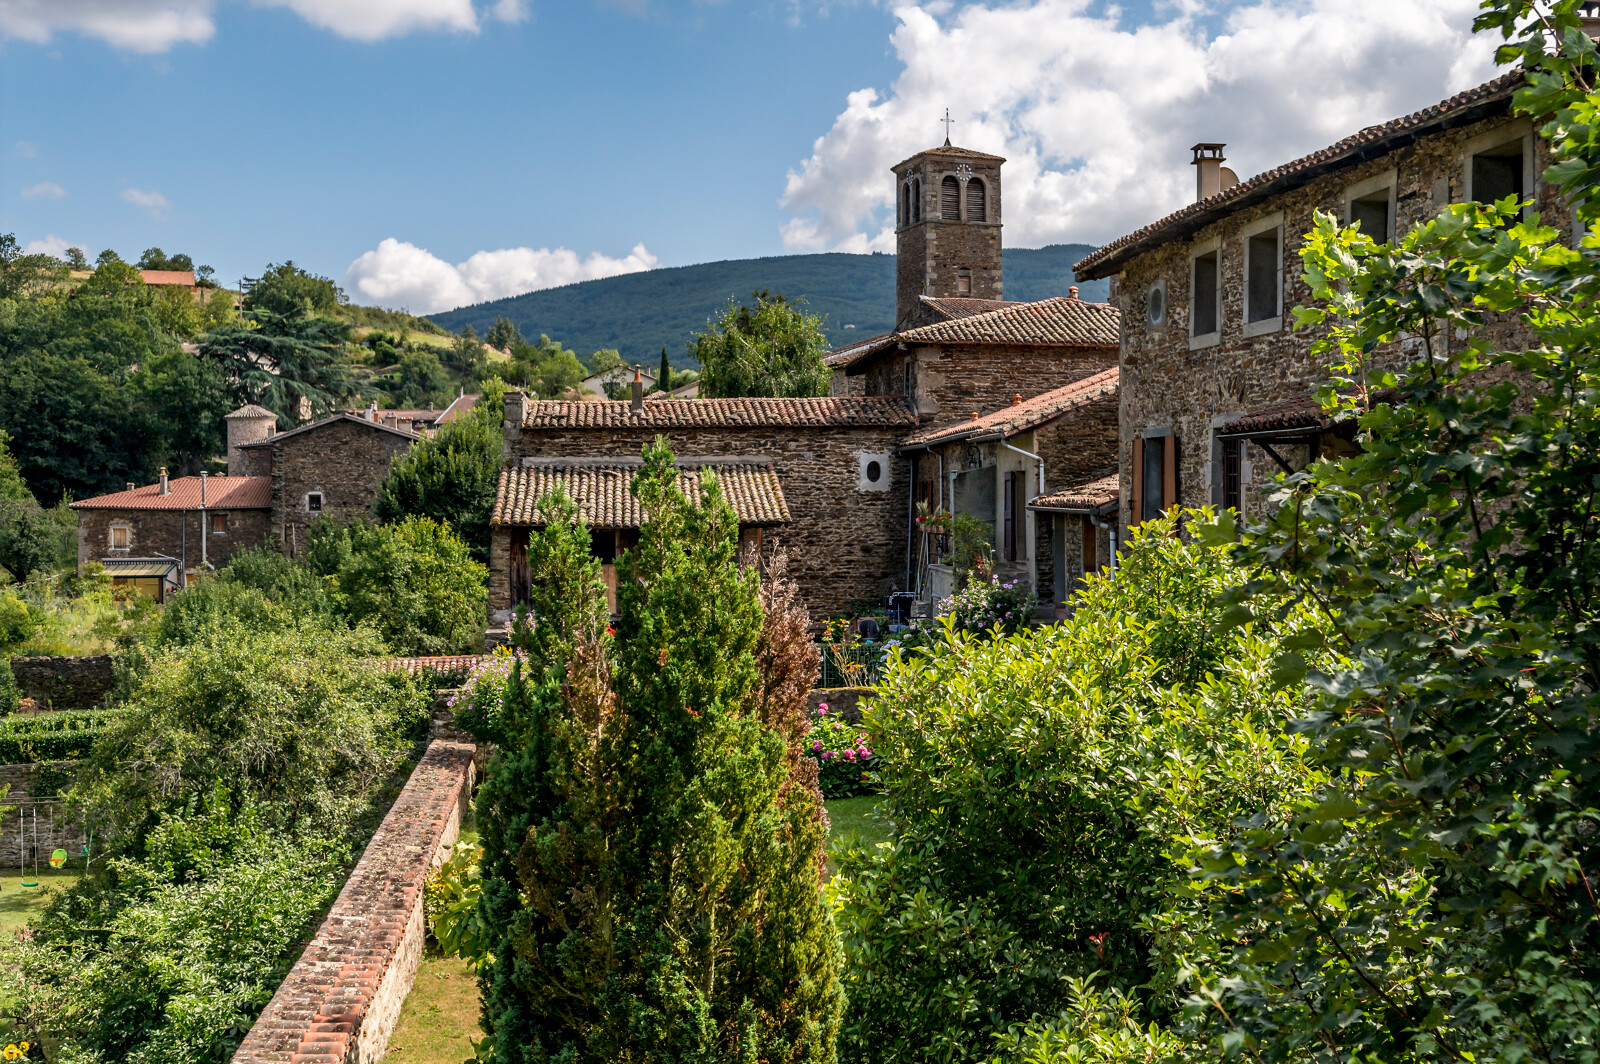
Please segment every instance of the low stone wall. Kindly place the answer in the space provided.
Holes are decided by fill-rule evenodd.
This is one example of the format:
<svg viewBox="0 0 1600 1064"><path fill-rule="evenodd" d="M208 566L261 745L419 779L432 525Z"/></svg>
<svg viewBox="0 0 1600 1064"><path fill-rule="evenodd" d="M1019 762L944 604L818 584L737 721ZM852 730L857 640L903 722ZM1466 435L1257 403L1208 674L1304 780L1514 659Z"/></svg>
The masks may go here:
<svg viewBox="0 0 1600 1064"><path fill-rule="evenodd" d="M433 741L380 826L313 939L285 979L233 1058L236 1064L370 1064L383 1056L405 999L412 987L426 938L423 905L423 883L434 868L448 859L470 800L475 749L471 743Z"/></svg>
<svg viewBox="0 0 1600 1064"><path fill-rule="evenodd" d="M828 704L830 715L841 717L852 725L860 724L862 718L860 704L863 698L870 698L875 692L873 688L820 688L811 690L808 696L808 708L813 714L821 704Z"/></svg>
<svg viewBox="0 0 1600 1064"><path fill-rule="evenodd" d="M76 657L14 657L10 659L13 674L23 695L53 709L87 708L98 705L105 699L114 682L113 657L108 654Z"/></svg>
<svg viewBox="0 0 1600 1064"><path fill-rule="evenodd" d="M57 847L68 851L70 867L81 867L85 833L77 816L57 796L73 782L79 763L74 760L46 764L20 764L0 765L0 783L9 787L0 804L16 807L0 815L0 874L8 874L26 864L28 869L47 867L50 855Z"/></svg>

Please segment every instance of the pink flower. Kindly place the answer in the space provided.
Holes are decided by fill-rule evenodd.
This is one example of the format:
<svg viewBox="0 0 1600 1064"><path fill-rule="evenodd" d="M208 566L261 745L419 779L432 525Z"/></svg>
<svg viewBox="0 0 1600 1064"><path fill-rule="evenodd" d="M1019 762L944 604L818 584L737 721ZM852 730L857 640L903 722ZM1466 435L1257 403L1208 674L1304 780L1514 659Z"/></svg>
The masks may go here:
<svg viewBox="0 0 1600 1064"><path fill-rule="evenodd" d="M827 715L829 707L827 703L821 703L818 707L818 711L819 715Z"/></svg>
<svg viewBox="0 0 1600 1064"><path fill-rule="evenodd" d="M848 761L854 761L856 758L856 752L853 750L845 750L843 756Z"/></svg>
<svg viewBox="0 0 1600 1064"><path fill-rule="evenodd" d="M813 744L812 751L821 752L823 745L821 740L816 740Z"/></svg>
<svg viewBox="0 0 1600 1064"><path fill-rule="evenodd" d="M859 748L855 751L860 758L865 759L871 756L871 751L864 746Z"/></svg>

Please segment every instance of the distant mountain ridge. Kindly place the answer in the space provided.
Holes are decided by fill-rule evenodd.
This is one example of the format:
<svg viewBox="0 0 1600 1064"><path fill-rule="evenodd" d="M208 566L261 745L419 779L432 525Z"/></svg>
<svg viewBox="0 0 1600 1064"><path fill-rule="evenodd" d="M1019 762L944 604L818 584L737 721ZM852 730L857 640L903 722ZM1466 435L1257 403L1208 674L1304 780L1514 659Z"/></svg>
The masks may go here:
<svg viewBox="0 0 1600 1064"><path fill-rule="evenodd" d="M628 363L657 364L664 346L675 368L691 366L686 343L732 298L746 299L757 288L807 299L812 312L821 316L830 342L836 346L889 331L893 325L895 256L828 253L724 261L661 269L551 288L427 316L454 333L470 323L480 335L503 314L531 340L544 333L583 356L602 348L617 348ZM1003 251L1004 291L1007 300L1030 301L1065 294L1076 281L1071 265L1095 249L1092 245L1066 244L1034 249L1007 249ZM1080 298L1103 302L1107 296L1106 280L1080 284Z"/></svg>

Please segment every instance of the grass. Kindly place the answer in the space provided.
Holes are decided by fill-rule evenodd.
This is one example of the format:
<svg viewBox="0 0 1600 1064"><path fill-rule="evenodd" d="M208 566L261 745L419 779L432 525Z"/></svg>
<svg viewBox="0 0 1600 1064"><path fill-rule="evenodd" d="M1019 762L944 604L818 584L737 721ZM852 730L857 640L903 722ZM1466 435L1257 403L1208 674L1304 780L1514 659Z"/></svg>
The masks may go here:
<svg viewBox="0 0 1600 1064"><path fill-rule="evenodd" d="M0 942L9 941L13 933L23 927L47 905L52 895L76 882L82 873L79 869L56 871L42 867L39 874L40 887L22 887L16 869L0 870Z"/></svg>
<svg viewBox="0 0 1600 1064"><path fill-rule="evenodd" d="M858 836L862 842L871 845L889 841L888 825L870 815L879 802L879 796L861 796L830 800L824 803L830 819L829 843L851 834Z"/></svg>
<svg viewBox="0 0 1600 1064"><path fill-rule="evenodd" d="M471 1041L480 1037L478 988L468 963L460 958L427 955L421 960L413 989L407 997L384 1059L392 1064L458 1064L472 1054Z"/></svg>

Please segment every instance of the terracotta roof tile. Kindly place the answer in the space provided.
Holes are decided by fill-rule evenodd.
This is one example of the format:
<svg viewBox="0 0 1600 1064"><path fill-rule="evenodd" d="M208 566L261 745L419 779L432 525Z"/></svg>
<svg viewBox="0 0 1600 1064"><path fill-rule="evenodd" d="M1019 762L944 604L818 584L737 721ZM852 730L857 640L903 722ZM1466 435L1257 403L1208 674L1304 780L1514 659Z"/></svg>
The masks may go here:
<svg viewBox="0 0 1600 1064"><path fill-rule="evenodd" d="M225 415L224 420L254 418L271 418L276 419L276 413L258 405L252 404L247 404Z"/></svg>
<svg viewBox="0 0 1600 1064"><path fill-rule="evenodd" d="M201 506L200 476L188 476L169 479L169 494L161 496L158 483L73 502L70 508L83 509L193 510ZM208 509L265 509L271 506L271 476L232 477L219 475L207 478L206 503Z"/></svg>
<svg viewBox="0 0 1600 1064"><path fill-rule="evenodd" d="M374 430L395 434L408 439L421 439L420 435L393 425L386 425L380 422L369 421L365 417L341 412L316 422L283 432L279 432L263 440L240 445L241 449L247 448L273 446L282 440L292 436L313 432L339 421L352 422Z"/></svg>
<svg viewBox="0 0 1600 1064"><path fill-rule="evenodd" d="M1035 302L1002 304L1002 308L934 323L877 338L831 352L825 362L835 368L850 368L864 364L870 357L897 344L981 344L1041 346L1118 346L1120 337L1120 311L1108 304L1091 303L1068 297L1055 297Z"/></svg>
<svg viewBox="0 0 1600 1064"><path fill-rule="evenodd" d="M577 503L587 523L594 528L639 528L645 515L630 486L642 467L639 462L601 461L590 463L558 463L506 467L501 472L491 524L533 527L544 522L536 503L558 485ZM768 525L787 523L791 518L776 471L771 464L728 462L679 467L679 486L693 504L702 500L700 477L706 467L714 470L723 493L741 524Z"/></svg>
<svg viewBox="0 0 1600 1064"><path fill-rule="evenodd" d="M1357 164L1405 144L1434 127L1444 128L1477 120L1481 112L1500 109L1524 81L1522 70L1513 70L1481 85L1406 116L1365 128L1335 144L1256 176L1218 194L1188 206L1096 250L1073 266L1080 281L1109 276L1131 257L1171 240L1181 238L1232 212L1276 194L1304 185L1324 173Z"/></svg>
<svg viewBox="0 0 1600 1064"><path fill-rule="evenodd" d="M1035 509L1060 510L1070 512L1094 512L1117 505L1120 495L1120 478L1118 473L1113 472L1100 478L1070 486L1037 498L1028 505Z"/></svg>
<svg viewBox="0 0 1600 1064"><path fill-rule="evenodd" d="M1119 369L1115 367L978 418L934 428L909 436L901 448L913 448L950 442L975 436L985 436L1000 433L1009 435L1030 430L1055 419L1078 407L1108 396L1115 396L1118 391Z"/></svg>
<svg viewBox="0 0 1600 1064"><path fill-rule="evenodd" d="M575 402L543 401L529 403L523 425L529 429L557 429L798 427L803 428L830 427L914 426L918 419L904 399L897 397L837 397L829 398L742 398L646 403L637 414L626 401Z"/></svg>
<svg viewBox="0 0 1600 1064"><path fill-rule="evenodd" d="M1004 157L981 152L971 149L945 144L945 145L924 150L916 153L890 169L896 169L914 159L924 155L937 155L1004 162Z"/></svg>
<svg viewBox="0 0 1600 1064"><path fill-rule="evenodd" d="M947 320L961 318L1022 305L1015 301L994 300L969 297L939 297L919 296L920 302Z"/></svg>
<svg viewBox="0 0 1600 1064"><path fill-rule="evenodd" d="M140 270L139 272L147 285L174 285L190 287L195 287L197 283L193 271L170 271Z"/></svg>

